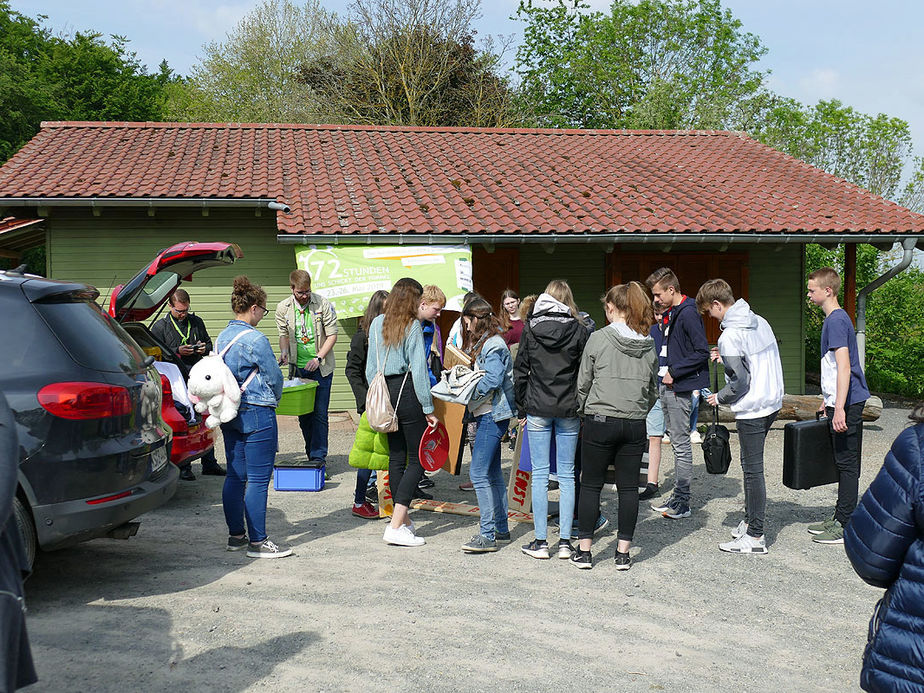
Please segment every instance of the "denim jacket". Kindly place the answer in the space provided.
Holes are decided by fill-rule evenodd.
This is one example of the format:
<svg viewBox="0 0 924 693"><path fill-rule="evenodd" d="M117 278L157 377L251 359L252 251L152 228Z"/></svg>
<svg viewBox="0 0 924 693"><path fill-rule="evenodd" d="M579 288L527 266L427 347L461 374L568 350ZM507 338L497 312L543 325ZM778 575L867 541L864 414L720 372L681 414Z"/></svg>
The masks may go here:
<svg viewBox="0 0 924 693"><path fill-rule="evenodd" d="M234 343L224 357L225 362L239 383L243 383L256 366L257 372L242 394L242 402L252 405L271 407L275 408L282 393L282 372L278 365L269 341L266 336L246 323L236 319L230 321L228 325L219 335L215 341L216 354L233 339L241 330L249 330L252 334L246 334Z"/></svg>
<svg viewBox="0 0 924 693"><path fill-rule="evenodd" d="M477 367L486 372L475 388L473 400L487 397L493 390L492 403L492 419L497 422L512 418L516 414L514 393L512 377L513 373L513 364L509 349L500 335L496 335L489 338L484 344L476 359Z"/></svg>

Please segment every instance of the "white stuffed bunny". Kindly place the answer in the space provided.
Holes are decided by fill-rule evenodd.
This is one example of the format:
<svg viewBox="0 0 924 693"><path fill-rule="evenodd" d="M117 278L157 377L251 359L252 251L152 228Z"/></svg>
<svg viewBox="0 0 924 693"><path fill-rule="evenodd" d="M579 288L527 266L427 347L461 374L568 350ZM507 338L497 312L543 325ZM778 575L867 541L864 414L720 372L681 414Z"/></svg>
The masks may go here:
<svg viewBox="0 0 924 693"><path fill-rule="evenodd" d="M241 388L233 374L219 355L212 354L204 357L191 368L188 386L189 398L199 413L203 413L208 409L209 415L205 423L208 428L213 429L233 419L237 414L241 398Z"/></svg>

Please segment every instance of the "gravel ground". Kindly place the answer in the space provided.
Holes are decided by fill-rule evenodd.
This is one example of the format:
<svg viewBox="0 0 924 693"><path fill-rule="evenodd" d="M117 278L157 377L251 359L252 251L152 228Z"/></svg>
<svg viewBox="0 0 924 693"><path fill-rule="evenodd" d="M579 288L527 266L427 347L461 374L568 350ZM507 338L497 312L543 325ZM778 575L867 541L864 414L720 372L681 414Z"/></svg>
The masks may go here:
<svg viewBox="0 0 924 693"><path fill-rule="evenodd" d="M732 467L726 477L708 476L697 449L692 518L671 522L641 506L630 572L614 570L615 533L607 530L594 545L595 569L582 572L560 560L536 561L518 550L532 538L531 525L512 525L514 543L495 554L465 555L458 549L477 529L470 519L415 510L414 521L428 545L415 549L386 546L380 541L385 522L354 519L349 512L355 477L346 460L354 426L346 414L333 415L329 469L334 476L322 493L269 492L269 536L296 549L294 558L260 562L224 550L226 535L220 499L221 480L213 476L182 483L173 501L144 517L138 535L129 541L99 540L41 556L27 585L30 637L41 681L29 691L275 691L392 689L440 691L476 690L763 691L855 691L868 620L880 592L857 579L841 547L812 544L805 527L832 514L835 487L796 492L782 487L782 424L775 425L767 442L768 556L728 555L717 550L741 517L743 490L735 435ZM910 405L886 401L882 419L866 426L861 490L871 481L893 439L905 425ZM475 503L473 494L457 490L461 477L435 474L437 499ZM295 419L282 417L280 455L295 458L303 445ZM672 487L672 455L664 446L662 489ZM604 492L604 514L615 519L616 494Z"/></svg>

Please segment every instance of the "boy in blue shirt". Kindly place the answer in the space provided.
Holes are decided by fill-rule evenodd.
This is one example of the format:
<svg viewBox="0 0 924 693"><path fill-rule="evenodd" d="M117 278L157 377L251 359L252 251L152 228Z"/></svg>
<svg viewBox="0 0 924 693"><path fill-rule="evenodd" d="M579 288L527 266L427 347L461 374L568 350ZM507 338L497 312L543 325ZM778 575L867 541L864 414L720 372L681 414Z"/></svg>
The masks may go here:
<svg viewBox="0 0 924 693"><path fill-rule="evenodd" d="M860 464L859 449L862 432L862 411L870 394L860 362L854 326L848 314L839 305L837 297L841 282L838 272L827 266L809 274L807 284L807 297L824 311L825 315L821 337L821 387L824 400L819 408L829 419L834 459L838 472L838 496L834 517L807 528L814 542L825 544L843 544L843 533L857 504Z"/></svg>

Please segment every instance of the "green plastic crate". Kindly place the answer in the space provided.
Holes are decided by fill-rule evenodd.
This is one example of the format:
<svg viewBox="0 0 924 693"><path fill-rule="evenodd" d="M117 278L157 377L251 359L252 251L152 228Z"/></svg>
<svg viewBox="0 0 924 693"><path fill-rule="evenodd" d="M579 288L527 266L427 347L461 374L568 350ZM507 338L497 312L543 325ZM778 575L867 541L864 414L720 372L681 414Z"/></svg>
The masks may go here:
<svg viewBox="0 0 924 693"><path fill-rule="evenodd" d="M287 415L296 416L313 412L314 406L317 382L308 380L297 386L284 388L282 396L277 406L276 411L277 415Z"/></svg>

